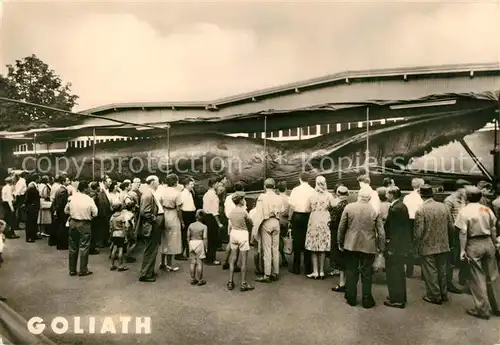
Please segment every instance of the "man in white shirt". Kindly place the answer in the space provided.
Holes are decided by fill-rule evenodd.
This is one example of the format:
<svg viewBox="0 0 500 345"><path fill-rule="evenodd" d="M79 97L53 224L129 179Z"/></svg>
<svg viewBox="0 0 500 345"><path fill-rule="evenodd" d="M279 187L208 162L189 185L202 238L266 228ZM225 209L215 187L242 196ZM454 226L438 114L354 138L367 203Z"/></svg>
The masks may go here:
<svg viewBox="0 0 500 345"><path fill-rule="evenodd" d="M65 211L69 216L69 268L70 276L77 276L77 264L78 258L80 259L79 276L85 276L93 274L88 269L88 258L90 249L91 231L91 220L96 217L98 213L97 207L93 199L87 195L89 191L89 184L85 181L80 181L77 192L71 196L71 198L66 207Z"/></svg>
<svg viewBox="0 0 500 345"><path fill-rule="evenodd" d="M220 220L219 215L220 206L219 203L219 198L216 192L215 188L217 184L217 180L209 179L209 188L203 197L203 209L206 215L206 223L208 230L208 248L206 257L207 265L216 266L220 265L220 262L216 260L216 254L219 243L219 231L223 226Z"/></svg>
<svg viewBox="0 0 500 345"><path fill-rule="evenodd" d="M360 187L360 191L363 189L369 190L371 196L370 203L371 205L377 213L380 213L380 199L378 195L377 191L373 190L371 186L370 185L371 181L368 175L362 175L357 178Z"/></svg>
<svg viewBox="0 0 500 345"><path fill-rule="evenodd" d="M423 200L420 194L420 187L424 185L425 181L420 178L414 178L411 183L412 185L413 191L411 192L403 198L403 202L407 207L411 224L411 228L413 229L414 225L416 211L423 205ZM406 276L409 278L413 276L414 268L414 264L413 255L409 255L407 259L406 268Z"/></svg>
<svg viewBox="0 0 500 345"><path fill-rule="evenodd" d="M181 197L182 203L181 208L182 218L184 226L181 230L183 249L182 254L174 256L176 260L185 261L189 256L189 249L187 235L187 230L190 224L194 223L196 220L196 208L194 200L195 195L194 188L195 184L195 180L191 178L187 178L183 184L183 188L181 192Z"/></svg>
<svg viewBox="0 0 500 345"><path fill-rule="evenodd" d="M289 222L292 230L293 246L293 264L292 273L297 274L301 274L301 261L302 253L304 253L304 259L305 273L308 274L312 272L311 253L305 250L305 243L306 235L310 213L311 211L309 207L309 198L313 195L314 190L308 182L309 176L304 172L300 174L299 179L300 184L292 190L289 199Z"/></svg>
<svg viewBox="0 0 500 345"><path fill-rule="evenodd" d="M13 228L18 230L19 224L24 218L21 213L21 208L24 204L26 191L27 191L27 186L25 176L26 178L26 172L22 172L15 175L14 181L13 192L14 198L15 218L15 222Z"/></svg>
<svg viewBox="0 0 500 345"><path fill-rule="evenodd" d="M244 184L241 182L236 182L234 185L234 192L226 197L224 204L224 211L225 215L228 220L228 234L231 229L231 225L229 221L229 216L236 207L232 199L233 195L238 193L244 192ZM226 256L224 262L222 266L223 270L229 270L229 261L231 253L231 247L229 244L226 249ZM241 268L236 265L234 272L241 272ZM236 263L238 263L239 255L239 250L236 257ZM246 202L247 201L243 200L245 210L246 208Z"/></svg>
<svg viewBox="0 0 500 345"><path fill-rule="evenodd" d="M14 204L13 186L13 182L12 178L8 177L5 180L5 184L2 188L1 194L2 200L2 206L4 214L4 219L7 225L5 232L5 236L10 239L20 238L15 233L15 228L16 220Z"/></svg>

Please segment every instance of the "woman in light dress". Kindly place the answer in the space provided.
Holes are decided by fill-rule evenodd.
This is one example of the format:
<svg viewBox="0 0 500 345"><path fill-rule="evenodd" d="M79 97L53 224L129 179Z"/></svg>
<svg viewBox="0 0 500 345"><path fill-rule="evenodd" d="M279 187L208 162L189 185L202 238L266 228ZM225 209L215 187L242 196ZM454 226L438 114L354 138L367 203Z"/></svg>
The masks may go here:
<svg viewBox="0 0 500 345"><path fill-rule="evenodd" d="M52 209L50 196L51 194L51 189L49 185L50 180L48 176L44 176L41 178L41 182L38 186L38 190L40 195L40 208L37 221L38 226L39 234L46 237L50 236L50 227L52 223Z"/></svg>
<svg viewBox="0 0 500 345"><path fill-rule="evenodd" d="M119 203L120 203L120 199L121 191L119 187L118 182L114 181L110 184L109 189L109 201L110 205Z"/></svg>
<svg viewBox="0 0 500 345"><path fill-rule="evenodd" d="M181 192L176 188L179 180L177 174L169 174L166 179L166 187L160 189L157 197L159 202L163 207L164 212L165 226L162 233L161 244L161 260L160 269L168 271L178 271L180 267L176 267L172 264L174 256L182 253L182 244L181 229L183 225L181 211L182 201Z"/></svg>
<svg viewBox="0 0 500 345"><path fill-rule="evenodd" d="M328 192L327 188L326 179L322 176L318 176L316 179L314 194L309 197L308 204L310 211L311 209L306 236L305 249L310 251L313 265L313 272L306 277L313 279L324 279L325 276L324 269L326 253L331 251L331 234L329 225L330 221L330 212L335 203L335 199L332 194Z"/></svg>

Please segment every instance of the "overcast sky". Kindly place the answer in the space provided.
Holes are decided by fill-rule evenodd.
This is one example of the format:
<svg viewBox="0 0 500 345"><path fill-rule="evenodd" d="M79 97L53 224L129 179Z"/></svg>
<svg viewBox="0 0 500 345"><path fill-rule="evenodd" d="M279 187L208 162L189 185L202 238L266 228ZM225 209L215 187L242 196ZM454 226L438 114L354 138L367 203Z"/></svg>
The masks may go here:
<svg viewBox="0 0 500 345"><path fill-rule="evenodd" d="M59 1L20 2L15 0L4 2L2 12L0 58L3 65L30 54L36 54L60 74L64 80L72 83L74 92L80 96L78 110L115 102L205 100L346 70L440 64L500 61L500 1L438 3L377 2L353 3L340 2L318 3L278 3L253 1L249 3L211 3L199 1L188 3L123 2L119 1L74 3Z"/></svg>

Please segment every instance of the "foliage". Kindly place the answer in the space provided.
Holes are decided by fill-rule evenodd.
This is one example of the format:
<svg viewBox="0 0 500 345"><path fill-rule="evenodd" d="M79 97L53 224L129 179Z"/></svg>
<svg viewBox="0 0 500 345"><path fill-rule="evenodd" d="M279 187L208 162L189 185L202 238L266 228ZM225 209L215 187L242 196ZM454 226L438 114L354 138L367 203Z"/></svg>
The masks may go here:
<svg viewBox="0 0 500 345"><path fill-rule="evenodd" d="M6 76L0 76L0 96L70 111L77 103L78 96L71 93L71 84L63 82L59 75L35 55L32 55L16 61L13 65L7 65L8 72ZM19 130L31 128L58 127L72 125L79 122L79 117L70 114L14 103L1 102L0 103L0 129Z"/></svg>

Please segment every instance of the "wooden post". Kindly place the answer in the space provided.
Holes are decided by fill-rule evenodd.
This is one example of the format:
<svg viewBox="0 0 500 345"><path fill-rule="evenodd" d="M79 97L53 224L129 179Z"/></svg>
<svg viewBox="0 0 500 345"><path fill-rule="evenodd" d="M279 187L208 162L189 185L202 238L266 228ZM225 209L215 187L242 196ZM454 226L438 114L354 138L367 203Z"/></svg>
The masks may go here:
<svg viewBox="0 0 500 345"><path fill-rule="evenodd" d="M264 175L264 182L267 177L267 116L264 116L264 143L263 162L264 172L263 177Z"/></svg>
<svg viewBox="0 0 500 345"><path fill-rule="evenodd" d="M369 130L370 126L369 119L369 107L367 107L366 110L366 151L365 158L366 162L365 165L366 171L366 175L370 176L369 175L369 159L370 155L369 148Z"/></svg>

